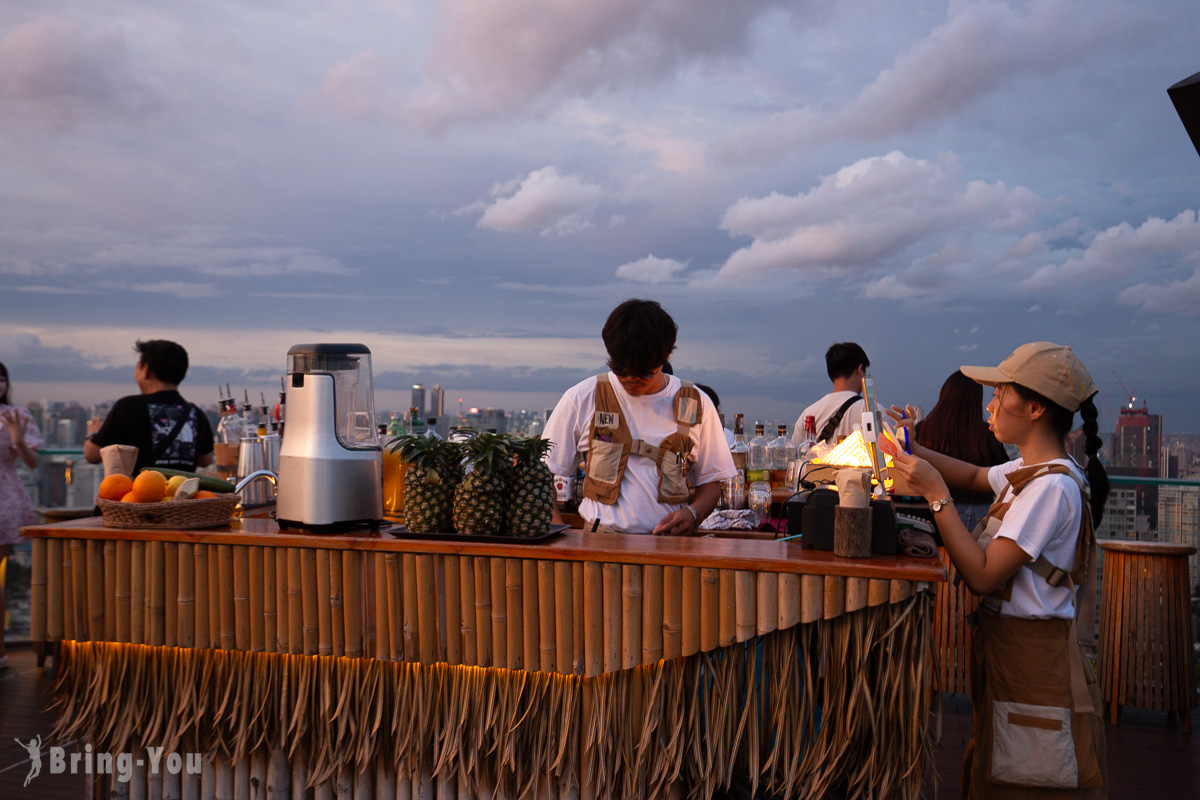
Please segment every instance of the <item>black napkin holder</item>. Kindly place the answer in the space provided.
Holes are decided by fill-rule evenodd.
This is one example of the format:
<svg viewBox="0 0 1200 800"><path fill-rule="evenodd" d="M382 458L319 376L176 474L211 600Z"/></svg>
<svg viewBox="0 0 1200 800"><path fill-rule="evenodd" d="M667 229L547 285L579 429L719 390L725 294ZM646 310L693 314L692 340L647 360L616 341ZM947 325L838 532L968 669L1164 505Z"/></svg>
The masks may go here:
<svg viewBox="0 0 1200 800"><path fill-rule="evenodd" d="M836 490L828 488L819 488L794 496L787 504L788 533L793 536L799 533L802 549L833 550L835 512L839 502L839 496ZM869 502L872 513L872 554L893 555L898 553L898 543L896 513L891 501L886 499L873 499Z"/></svg>

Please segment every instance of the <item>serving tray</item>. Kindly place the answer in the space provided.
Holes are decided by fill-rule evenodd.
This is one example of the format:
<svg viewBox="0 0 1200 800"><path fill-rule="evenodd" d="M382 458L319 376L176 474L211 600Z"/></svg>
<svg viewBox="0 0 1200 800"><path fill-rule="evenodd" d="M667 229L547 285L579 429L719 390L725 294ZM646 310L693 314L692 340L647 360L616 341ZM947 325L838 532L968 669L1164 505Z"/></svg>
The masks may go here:
<svg viewBox="0 0 1200 800"><path fill-rule="evenodd" d="M529 544L534 545L543 543L557 536L570 526L564 524L553 524L548 533L540 536L530 537L462 534L443 532L410 532L405 525L398 523L392 523L391 527L387 529L386 533L397 538L417 540L438 540L468 542L512 544Z"/></svg>

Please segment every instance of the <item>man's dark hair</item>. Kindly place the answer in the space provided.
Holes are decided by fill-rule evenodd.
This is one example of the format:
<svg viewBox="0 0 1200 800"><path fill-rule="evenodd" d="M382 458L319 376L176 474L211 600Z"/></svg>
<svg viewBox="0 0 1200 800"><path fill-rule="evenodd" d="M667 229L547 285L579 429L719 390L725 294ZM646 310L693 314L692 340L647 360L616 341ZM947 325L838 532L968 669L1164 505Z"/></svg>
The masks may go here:
<svg viewBox="0 0 1200 800"><path fill-rule="evenodd" d="M720 403L719 397L715 390L708 386L700 383L695 383L696 388L707 394L715 406L719 411Z"/></svg>
<svg viewBox="0 0 1200 800"><path fill-rule="evenodd" d="M617 306L610 314L603 328L602 337L609 356L608 365L617 375L640 376L648 375L665 363L674 349L678 327L671 317L656 300L630 299Z"/></svg>
<svg viewBox="0 0 1200 800"><path fill-rule="evenodd" d="M826 354L827 372L830 380L848 377L854 373L860 365L865 368L870 367L870 362L863 348L856 343L851 342L835 343L828 349Z"/></svg>
<svg viewBox="0 0 1200 800"><path fill-rule="evenodd" d="M167 384L176 385L182 382L187 372L189 364L187 351L179 344L166 340L152 340L144 341L138 340L134 349L140 354L139 363L146 364L155 378Z"/></svg>

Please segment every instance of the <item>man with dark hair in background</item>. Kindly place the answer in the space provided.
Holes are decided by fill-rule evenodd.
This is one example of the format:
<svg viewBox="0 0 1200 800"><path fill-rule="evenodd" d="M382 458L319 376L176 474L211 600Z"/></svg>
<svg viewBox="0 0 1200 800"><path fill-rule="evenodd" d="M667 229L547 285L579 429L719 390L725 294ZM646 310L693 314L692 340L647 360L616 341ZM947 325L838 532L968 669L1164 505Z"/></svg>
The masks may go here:
<svg viewBox="0 0 1200 800"><path fill-rule="evenodd" d="M608 355L609 371L583 381L566 391L556 406L541 436L554 443L545 461L556 476L573 476L582 457L587 460L580 513L590 531L694 535L720 499L721 481L736 474L713 401L690 382L683 381L663 370L676 344L677 324L656 301L635 299L624 302L612 311L601 333Z"/></svg>
<svg viewBox="0 0 1200 800"><path fill-rule="evenodd" d="M115 444L131 445L139 448L135 470L156 466L190 471L213 462L214 447L212 430L206 415L179 394L178 387L186 375L189 363L187 351L177 343L165 340L148 340L135 343L139 358L135 371L135 378L141 393L124 397L116 402L101 426L84 442L84 455L87 461L98 464L101 460L100 448ZM89 422L90 431L96 420Z"/></svg>
<svg viewBox="0 0 1200 800"><path fill-rule="evenodd" d="M855 342L834 343L826 352L827 373L832 383L832 391L802 411L794 427L793 439L798 444L804 440L804 423L807 416L814 416L817 433L817 441L826 441L835 444L841 439L852 434L856 427L860 426L865 404L861 395L862 381L870 362L863 348Z"/></svg>

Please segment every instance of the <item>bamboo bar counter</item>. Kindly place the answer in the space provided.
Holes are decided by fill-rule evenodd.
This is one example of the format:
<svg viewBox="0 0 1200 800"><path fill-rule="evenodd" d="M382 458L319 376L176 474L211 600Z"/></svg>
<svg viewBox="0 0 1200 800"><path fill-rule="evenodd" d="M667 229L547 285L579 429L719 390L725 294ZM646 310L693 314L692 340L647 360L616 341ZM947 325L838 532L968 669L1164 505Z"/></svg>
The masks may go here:
<svg viewBox="0 0 1200 800"><path fill-rule="evenodd" d="M818 798L831 788L863 789L878 797L916 797L932 754L930 588L946 576L938 560L882 556L853 561L784 541L608 535L569 530L539 545L410 539L368 531L324 537L279 529L272 519L235 519L229 528L185 532L113 529L91 518L23 529L34 545L32 638L40 653L59 648L57 742L88 742L94 752L203 753L200 775L136 773L130 783L96 779L101 794L174 798L479 798L710 797L737 777L784 796Z"/></svg>

